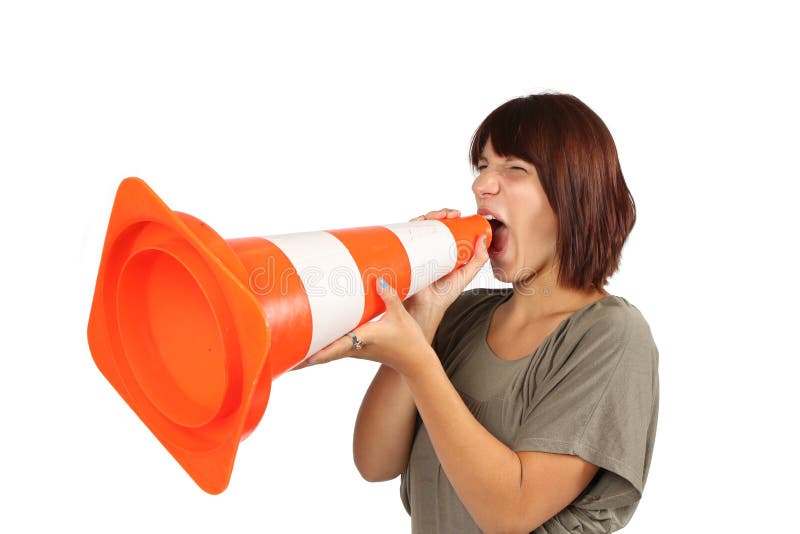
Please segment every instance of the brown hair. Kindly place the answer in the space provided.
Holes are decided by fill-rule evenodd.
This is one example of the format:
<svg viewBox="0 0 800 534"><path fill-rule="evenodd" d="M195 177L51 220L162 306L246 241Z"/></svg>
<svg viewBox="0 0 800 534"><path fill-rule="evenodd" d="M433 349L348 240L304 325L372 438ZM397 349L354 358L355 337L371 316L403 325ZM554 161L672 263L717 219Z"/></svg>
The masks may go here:
<svg viewBox="0 0 800 534"><path fill-rule="evenodd" d="M470 161L475 169L489 137L497 155L518 157L534 165L545 193L558 220L557 256L560 263L558 283L565 286L585 290L604 287L609 277L618 269L622 247L635 222L636 216L635 204L623 177L614 141L604 122L584 103L572 95L556 93L543 93L510 100L489 114L474 133L470 148Z"/></svg>

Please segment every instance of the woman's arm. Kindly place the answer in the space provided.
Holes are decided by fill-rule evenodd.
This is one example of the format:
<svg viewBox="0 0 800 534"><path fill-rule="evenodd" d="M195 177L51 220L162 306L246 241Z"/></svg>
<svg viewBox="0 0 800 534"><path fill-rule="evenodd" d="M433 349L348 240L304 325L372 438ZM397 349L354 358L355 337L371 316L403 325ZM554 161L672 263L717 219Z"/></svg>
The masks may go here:
<svg viewBox="0 0 800 534"><path fill-rule="evenodd" d="M589 483L597 471L597 467L576 456L533 452L515 452L495 437L475 419L448 378L432 348L429 355L404 376L442 467L458 496L480 528L488 534L501 533L529 533L572 502Z"/></svg>
<svg viewBox="0 0 800 534"><path fill-rule="evenodd" d="M376 482L394 479L406 469L412 442L417 411L411 392L401 374L389 366L382 364L367 391L361 405L355 425L353 447L354 462L362 477L367 481ZM431 343L441 318L441 312L418 309L410 312L422 329L428 342Z"/></svg>
<svg viewBox="0 0 800 534"><path fill-rule="evenodd" d="M364 479L370 482L379 482L393 479L405 470L409 457L417 411L414 401L408 388L401 375L389 366L382 364L379 369L364 397L357 418L354 431L353 453L356 466Z"/></svg>

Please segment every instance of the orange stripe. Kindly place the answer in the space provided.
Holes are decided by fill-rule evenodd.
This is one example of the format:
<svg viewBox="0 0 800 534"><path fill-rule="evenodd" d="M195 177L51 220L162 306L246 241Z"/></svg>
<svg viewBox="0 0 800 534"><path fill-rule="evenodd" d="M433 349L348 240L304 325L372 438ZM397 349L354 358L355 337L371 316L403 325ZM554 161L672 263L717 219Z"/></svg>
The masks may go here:
<svg viewBox="0 0 800 534"><path fill-rule="evenodd" d="M487 236L487 249L491 244L491 226L485 218L479 215L475 215L467 217L454 219L440 219L439 222L443 223L450 231L457 246L457 252L456 269L471 259L474 252L474 237L483 234Z"/></svg>
<svg viewBox="0 0 800 534"><path fill-rule="evenodd" d="M385 311L385 305L374 287L378 278L382 277L396 289L401 299L407 297L411 283L411 269L407 253L398 237L390 230L382 226L365 227L331 230L326 231L339 239L349 251L359 269L361 275L365 298L364 309L359 325Z"/></svg>
<svg viewBox="0 0 800 534"><path fill-rule="evenodd" d="M257 425L265 410L272 380L297 364L306 354L310 346L312 334L312 316L307 294L300 277L287 257L274 243L259 237L226 240L228 244L238 256L246 270L248 287L262 306L270 329L271 339L268 362L270 366L261 375L253 393L253 401L244 424L244 436L248 435Z"/></svg>
<svg viewBox="0 0 800 534"><path fill-rule="evenodd" d="M299 275L286 255L274 244L266 239L258 237L227 240L227 242L240 258L248 274L248 287L262 305L270 328L272 339L270 355L273 376L293 366L306 354L310 345L312 330L312 317L307 295Z"/></svg>

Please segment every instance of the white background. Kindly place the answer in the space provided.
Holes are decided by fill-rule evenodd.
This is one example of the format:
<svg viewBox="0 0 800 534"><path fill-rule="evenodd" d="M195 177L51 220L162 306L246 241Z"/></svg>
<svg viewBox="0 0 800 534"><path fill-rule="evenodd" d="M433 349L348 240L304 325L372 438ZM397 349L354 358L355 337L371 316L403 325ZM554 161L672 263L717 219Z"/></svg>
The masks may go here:
<svg viewBox="0 0 800 534"><path fill-rule="evenodd" d="M638 306L649 322L660 351L661 409L655 453L644 497L626 533L783 531L794 529L798 474L796 427L797 212L798 142L797 19L778 3L669 3L658 9L642 3L487 3L375 5L345 3L142 2L4 2L0 8L0 205L2 240L2 367L0 371L0 531L174 532L410 532L410 521L399 499L399 480L374 484L362 481L351 459L352 430L359 404L379 364L349 359L282 376L275 382L266 415L252 436L242 443L229 489L217 497L201 492L100 375L87 348L86 326L105 229L116 187L127 175L143 177L171 207L198 216L227 238L400 222L443 205L474 213L467 149L472 132L487 113L510 98L548 89L576 94L604 119L616 140L625 177L638 205L638 220L624 251L622 266L608 289ZM488 270L475 283L493 285Z"/></svg>

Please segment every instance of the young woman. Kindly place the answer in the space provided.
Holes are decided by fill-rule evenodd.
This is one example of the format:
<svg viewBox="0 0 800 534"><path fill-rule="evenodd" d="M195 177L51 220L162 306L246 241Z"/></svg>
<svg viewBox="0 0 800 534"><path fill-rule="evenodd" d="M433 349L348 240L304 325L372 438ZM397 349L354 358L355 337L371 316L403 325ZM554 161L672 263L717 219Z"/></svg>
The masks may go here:
<svg viewBox="0 0 800 534"><path fill-rule="evenodd" d="M416 533L606 533L627 525L642 495L653 450L659 401L658 352L647 323L635 305L604 290L608 278L618 269L621 250L635 220L635 206L621 172L614 142L603 121L579 99L567 94L540 94L511 100L493 111L476 130L469 155L478 174L472 185L479 213L489 217L494 231L490 249L478 242L472 261L402 303L391 285L376 285L388 308L381 320L366 324L312 356L309 362L322 363L349 356L382 363L363 400L354 431L354 461L366 481L386 481L401 475L401 497ZM511 288L463 290L489 259L496 279L513 284ZM458 211L445 209L416 218L431 219L461 216Z"/></svg>

